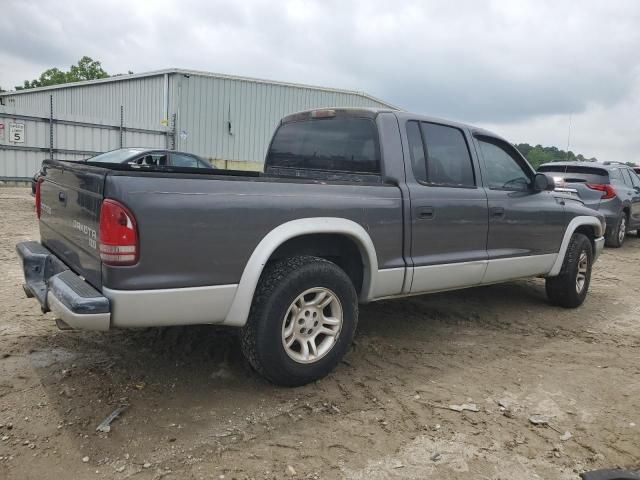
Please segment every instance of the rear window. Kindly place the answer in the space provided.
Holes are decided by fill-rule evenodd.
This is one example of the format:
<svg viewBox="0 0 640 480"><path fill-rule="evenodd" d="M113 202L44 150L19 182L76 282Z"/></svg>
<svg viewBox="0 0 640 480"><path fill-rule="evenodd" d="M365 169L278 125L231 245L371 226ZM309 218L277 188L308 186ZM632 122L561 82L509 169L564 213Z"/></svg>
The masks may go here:
<svg viewBox="0 0 640 480"><path fill-rule="evenodd" d="M119 149L107 152L106 152L90 158L86 161L92 162L109 163L121 163L142 152L142 150L138 149Z"/></svg>
<svg viewBox="0 0 640 480"><path fill-rule="evenodd" d="M607 170L595 167L581 166L545 165L538 168L537 171L546 173L555 178L561 179L568 183L594 183L596 184L609 183L609 176Z"/></svg>
<svg viewBox="0 0 640 480"><path fill-rule="evenodd" d="M275 133L266 160L269 167L282 167L344 172L380 173L380 154L376 124L370 119L354 117L336 117L326 119L314 119L282 124Z"/></svg>

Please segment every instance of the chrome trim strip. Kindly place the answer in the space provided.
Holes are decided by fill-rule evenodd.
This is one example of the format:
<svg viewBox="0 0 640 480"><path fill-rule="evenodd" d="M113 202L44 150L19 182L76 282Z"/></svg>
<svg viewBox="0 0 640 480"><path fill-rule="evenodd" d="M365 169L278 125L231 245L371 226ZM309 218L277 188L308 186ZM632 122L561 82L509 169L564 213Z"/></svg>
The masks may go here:
<svg viewBox="0 0 640 480"><path fill-rule="evenodd" d="M110 301L111 306L112 326L117 327L150 327L198 324L223 324L235 295L238 286L234 284L225 285L167 289L143 290L113 290L103 286L102 292Z"/></svg>
<svg viewBox="0 0 640 480"><path fill-rule="evenodd" d="M110 313L86 314L78 314L72 311L65 305L50 291L47 296L47 301L50 308L54 313L55 317L61 320L70 327L79 329L105 331L110 329Z"/></svg>

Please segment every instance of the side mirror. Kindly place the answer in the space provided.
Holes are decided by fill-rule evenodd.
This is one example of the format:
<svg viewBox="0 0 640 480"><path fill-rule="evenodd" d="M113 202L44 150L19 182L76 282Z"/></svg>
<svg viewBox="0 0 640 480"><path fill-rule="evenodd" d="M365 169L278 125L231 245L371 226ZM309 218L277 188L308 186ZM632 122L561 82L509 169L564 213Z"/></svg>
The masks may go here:
<svg viewBox="0 0 640 480"><path fill-rule="evenodd" d="M555 188L555 181L543 173L536 173L534 180L534 191L538 192L545 191L553 191Z"/></svg>

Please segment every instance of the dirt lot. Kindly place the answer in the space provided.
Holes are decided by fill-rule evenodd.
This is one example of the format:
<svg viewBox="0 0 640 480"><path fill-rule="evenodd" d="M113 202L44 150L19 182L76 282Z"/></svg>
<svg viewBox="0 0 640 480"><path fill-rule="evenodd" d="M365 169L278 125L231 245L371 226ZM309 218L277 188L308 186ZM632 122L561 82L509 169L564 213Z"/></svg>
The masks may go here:
<svg viewBox="0 0 640 480"><path fill-rule="evenodd" d="M14 249L15 242L38 237L31 198L25 188L1 188L0 203L0 479L120 478L153 479L310 478L577 479L577 472L608 466L640 467L640 240L632 236L621 250L606 250L596 267L587 303L575 312L551 307L545 301L543 280L529 280L465 291L379 303L363 307L355 346L335 372L321 382L297 389L276 388L257 377L241 358L234 331L203 327L99 333L58 331L49 314L42 316L35 300L26 299L21 289L22 275ZM107 434L95 431L97 424L123 403L129 406ZM451 411L449 404L475 403L479 411ZM549 417L549 426L535 426L528 420L533 413Z"/></svg>

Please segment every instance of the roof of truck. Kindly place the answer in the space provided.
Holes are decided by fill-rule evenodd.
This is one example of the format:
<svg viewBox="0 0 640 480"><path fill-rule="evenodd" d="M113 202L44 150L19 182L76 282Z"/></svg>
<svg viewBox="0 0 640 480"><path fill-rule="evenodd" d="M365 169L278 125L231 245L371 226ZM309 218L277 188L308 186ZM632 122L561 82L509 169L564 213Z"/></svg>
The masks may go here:
<svg viewBox="0 0 640 480"><path fill-rule="evenodd" d="M290 121L298 117L314 112L332 110L349 114L362 115L374 117L381 113L392 113L402 120L416 120L447 125L464 129L469 129L473 134L484 135L508 141L501 136L489 130L469 124L457 121L415 113L387 108L375 107L325 107L323 108L309 109L293 113L284 117L281 122Z"/></svg>

